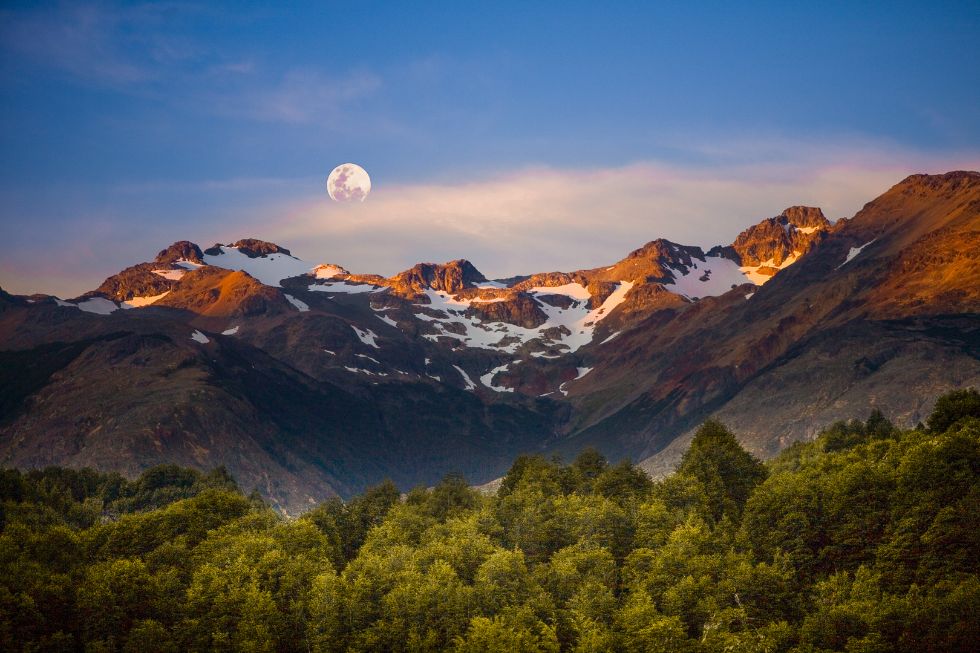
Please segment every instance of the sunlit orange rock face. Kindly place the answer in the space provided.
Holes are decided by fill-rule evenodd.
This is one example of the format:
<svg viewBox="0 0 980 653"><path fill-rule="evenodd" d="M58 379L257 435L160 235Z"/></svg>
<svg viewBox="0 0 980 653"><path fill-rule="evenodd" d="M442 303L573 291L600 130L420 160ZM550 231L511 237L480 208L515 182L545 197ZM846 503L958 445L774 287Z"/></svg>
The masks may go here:
<svg viewBox="0 0 980 653"><path fill-rule="evenodd" d="M174 263L178 261L188 261L199 264L203 263L203 253L197 245L189 241L178 241L158 253L155 263L166 264Z"/></svg>
<svg viewBox="0 0 980 653"><path fill-rule="evenodd" d="M848 230L865 237L875 238L864 264L881 268L874 271L879 281L867 294L870 314L880 317L950 314L977 311L980 299L980 177L977 173L951 173L937 176L913 175L861 211L848 223Z"/></svg>
<svg viewBox="0 0 980 653"><path fill-rule="evenodd" d="M457 260L444 264L420 263L388 280L389 284L395 291L405 295L412 296L424 293L428 289L455 293L487 279L467 260Z"/></svg>
<svg viewBox="0 0 980 653"><path fill-rule="evenodd" d="M812 245L822 237L831 225L820 209L815 207L795 206L786 209L779 215L761 222L741 232L730 246L716 248L709 253L725 256L744 266L760 266L758 272L767 276L773 276L788 258L800 256L808 251Z"/></svg>
<svg viewBox="0 0 980 653"><path fill-rule="evenodd" d="M209 317L242 317L279 313L290 310L289 305L281 291L262 284L246 273L209 266L187 272L173 290L155 305L185 309L197 315Z"/></svg>

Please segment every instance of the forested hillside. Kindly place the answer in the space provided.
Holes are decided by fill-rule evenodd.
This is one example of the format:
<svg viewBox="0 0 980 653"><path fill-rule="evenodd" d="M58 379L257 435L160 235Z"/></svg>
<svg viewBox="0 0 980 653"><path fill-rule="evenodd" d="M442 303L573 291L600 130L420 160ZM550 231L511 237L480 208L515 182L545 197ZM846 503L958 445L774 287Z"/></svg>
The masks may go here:
<svg viewBox="0 0 980 653"><path fill-rule="evenodd" d="M58 469L0 472L0 650L171 651L424 651L974 651L980 641L980 395L971 389L942 396L926 425L900 432L876 411L868 420L833 424L814 442L794 445L766 465L746 453L722 423L704 423L675 474L658 483L630 464L612 464L589 450L567 465L535 456L517 458L495 496L482 495L457 476L402 496L392 483L381 485L348 502L328 501L295 520L283 519L254 494L247 496L222 469L207 475L175 467L155 467L133 482L116 475Z"/></svg>

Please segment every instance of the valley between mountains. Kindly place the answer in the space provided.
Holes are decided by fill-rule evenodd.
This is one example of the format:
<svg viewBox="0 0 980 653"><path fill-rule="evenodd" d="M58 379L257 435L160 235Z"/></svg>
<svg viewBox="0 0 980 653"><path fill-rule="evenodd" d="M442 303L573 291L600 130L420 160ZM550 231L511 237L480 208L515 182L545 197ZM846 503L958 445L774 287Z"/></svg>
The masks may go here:
<svg viewBox="0 0 980 653"><path fill-rule="evenodd" d="M631 458L653 475L667 474L680 458L693 430L708 417L720 418L755 454L767 457L838 419L863 418L875 407L903 428L925 419L936 396L955 388L980 385L980 172L952 172L941 175L912 175L869 203L852 218L830 222L819 208L795 206L747 228L730 244L704 249L657 239L600 268L487 280L472 262L422 263L391 277L349 272L338 261L302 260L281 245L250 238L204 248L189 241L176 242L152 260L128 267L81 297L16 296L0 291L0 465L21 467L86 466L133 475L160 462L208 469L224 464L245 489L254 487L281 512L296 514L331 496L349 496L388 477L404 490L458 471L477 484L499 477L519 452L541 452L570 458L585 447L595 447L612 459Z"/></svg>

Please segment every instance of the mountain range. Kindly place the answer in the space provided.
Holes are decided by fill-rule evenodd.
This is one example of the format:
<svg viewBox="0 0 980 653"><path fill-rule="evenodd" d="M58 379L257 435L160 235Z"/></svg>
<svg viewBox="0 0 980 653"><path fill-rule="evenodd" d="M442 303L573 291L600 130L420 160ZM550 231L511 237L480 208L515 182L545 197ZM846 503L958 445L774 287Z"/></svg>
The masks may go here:
<svg viewBox="0 0 980 653"><path fill-rule="evenodd" d="M730 426L753 453L767 457L835 420L862 417L876 407L900 426L911 426L927 416L937 395L954 388L980 385L980 173L909 176L849 218L830 222L819 208L796 206L747 228L732 243L708 249L655 239L606 267L488 280L469 260L419 264L391 277L351 273L338 264L300 260L281 245L250 238L202 249L190 240L173 243L152 260L128 267L80 297L16 296L0 290L0 466L86 466L132 474L164 461L204 469L221 465L284 513L295 514L332 495L349 496L387 477L404 489L459 471L475 483L499 477L520 451L570 456L591 445L612 458L630 457L655 476L672 470L697 424L713 416Z"/></svg>

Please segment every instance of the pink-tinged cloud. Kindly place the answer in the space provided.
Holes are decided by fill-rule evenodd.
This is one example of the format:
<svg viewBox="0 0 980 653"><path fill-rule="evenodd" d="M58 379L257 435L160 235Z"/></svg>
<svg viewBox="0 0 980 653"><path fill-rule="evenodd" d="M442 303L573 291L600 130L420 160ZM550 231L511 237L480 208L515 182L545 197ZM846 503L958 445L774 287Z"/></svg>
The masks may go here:
<svg viewBox="0 0 980 653"><path fill-rule="evenodd" d="M789 171L784 167L754 166L731 170L681 170L656 163L642 163L618 168L579 170L528 168L488 179L457 183L400 185L375 188L368 203L336 205L314 198L281 209L279 221L265 226L275 237L287 243L303 243L300 252L307 259L336 261L355 271L392 274L419 261L440 261L463 257L470 259L487 275L501 277L550 270L569 270L612 263L647 241L662 237L681 243L705 246L730 243L742 229L795 204L820 206L831 219L847 217L913 171L941 172L947 169L841 164Z"/></svg>
<svg viewBox="0 0 980 653"><path fill-rule="evenodd" d="M49 234L29 234L29 222L22 224L20 242L46 243L35 249L16 247L0 259L0 285L14 292L46 291L70 297L95 287L102 279L123 267L147 259L170 242L187 238L205 246L252 235L278 242L312 264L329 261L355 271L390 275L419 262L468 258L489 277L501 277L551 270L570 270L611 264L645 242L662 237L681 243L707 246L730 243L743 228L798 204L820 206L831 219L847 217L910 173L980 168L980 156L938 157L874 147L777 145L743 145L757 163L726 162L727 153L716 154L720 162L695 168L655 162L583 169L528 167L472 179L424 183L383 184L374 188L368 201L336 203L322 193L322 178L203 181L196 185L137 185L119 189L114 218L104 218L105 229L66 228L73 237L58 241ZM202 209L175 224L162 220L136 230L128 226L128 202L155 194L165 195Z"/></svg>

